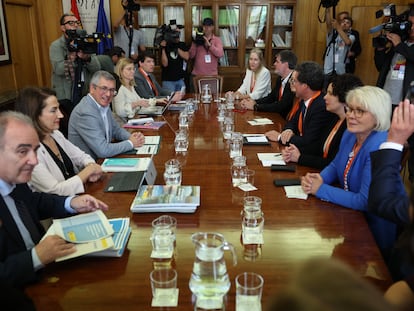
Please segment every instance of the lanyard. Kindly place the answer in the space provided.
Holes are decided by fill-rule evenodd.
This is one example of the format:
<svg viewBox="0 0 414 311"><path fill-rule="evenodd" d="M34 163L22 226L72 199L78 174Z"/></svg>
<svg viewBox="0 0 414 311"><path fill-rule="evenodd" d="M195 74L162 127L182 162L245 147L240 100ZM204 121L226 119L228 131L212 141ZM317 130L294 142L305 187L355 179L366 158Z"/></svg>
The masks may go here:
<svg viewBox="0 0 414 311"><path fill-rule="evenodd" d="M344 120L343 118L342 120L338 120L337 122L329 134L324 144L323 149L323 158L327 158L330 147L331 144L334 136L335 136Z"/></svg>
<svg viewBox="0 0 414 311"><path fill-rule="evenodd" d="M348 161L345 168L343 176L344 182L344 190L348 191L349 190L348 183L348 174L354 160L361 146L362 145L357 146L356 144L358 143L355 143L352 150L349 155Z"/></svg>

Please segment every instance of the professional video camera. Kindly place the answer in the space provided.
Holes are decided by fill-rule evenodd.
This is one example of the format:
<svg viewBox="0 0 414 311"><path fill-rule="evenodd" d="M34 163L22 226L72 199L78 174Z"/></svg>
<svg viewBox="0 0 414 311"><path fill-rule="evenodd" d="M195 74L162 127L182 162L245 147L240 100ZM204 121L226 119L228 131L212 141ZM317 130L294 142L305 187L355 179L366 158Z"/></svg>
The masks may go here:
<svg viewBox="0 0 414 311"><path fill-rule="evenodd" d="M137 0L128 0L128 2L126 6L123 5L123 1L121 0L121 3L125 10L128 10L130 12L135 11L139 11L140 9L140 5Z"/></svg>
<svg viewBox="0 0 414 311"><path fill-rule="evenodd" d="M325 8L335 7L338 4L339 0L321 0L320 3L321 6Z"/></svg>
<svg viewBox="0 0 414 311"><path fill-rule="evenodd" d="M386 37L386 33L394 33L400 36L402 41L404 41L408 38L412 25L410 21L408 21L409 10L405 11L399 15L396 14L395 4L389 4L382 10L376 11L376 19L384 16L388 18L388 22L378 25L370 29L368 33L374 33L382 30L381 34L371 40L374 48L381 48L385 47L388 41Z"/></svg>
<svg viewBox="0 0 414 311"><path fill-rule="evenodd" d="M194 41L196 44L197 45L204 45L205 42L204 37L203 27L202 26L198 26L195 32Z"/></svg>
<svg viewBox="0 0 414 311"><path fill-rule="evenodd" d="M173 46L177 43L177 39L181 38L180 37L180 32L177 30L185 27L182 25L178 25L176 24L176 20L170 20L170 24L168 25L164 24L157 28L154 38L154 46L159 48L161 41L165 40L167 42L167 46Z"/></svg>
<svg viewBox="0 0 414 311"><path fill-rule="evenodd" d="M97 41L103 38L103 33L95 33L88 35L86 31L82 29L77 29L75 30L66 30L66 35L68 36L67 43L67 47L69 52L75 52L82 51L86 54L95 54L97 51Z"/></svg>

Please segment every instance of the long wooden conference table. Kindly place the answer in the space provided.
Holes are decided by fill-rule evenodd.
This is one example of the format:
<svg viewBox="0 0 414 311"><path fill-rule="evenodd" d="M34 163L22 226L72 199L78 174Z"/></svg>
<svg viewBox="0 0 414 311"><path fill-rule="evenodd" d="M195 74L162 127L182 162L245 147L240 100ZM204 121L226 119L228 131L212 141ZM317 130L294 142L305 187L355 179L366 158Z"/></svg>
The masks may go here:
<svg viewBox="0 0 414 311"><path fill-rule="evenodd" d="M243 192L232 186L230 174L231 159L217 119L217 104L200 104L189 127L190 144L187 155L179 157L183 164L183 185L201 185L201 204L194 214L167 213L177 218L176 254L172 261L168 261L163 265L170 265L178 271L179 307L162 309L177 310L191 310L193 306L192 294L188 285L195 256L195 249L190 237L195 232L217 232L223 234L226 240L235 246L239 263L233 267L230 254L225 255L228 271L232 284L225 300L225 310L235 310L235 276L242 272L256 272L264 277L262 303L264 307L288 281L291 271L299 263L314 256L339 258L348 264L359 274L383 290L391 284L391 279L363 215L359 212L321 201L311 196L307 200L287 199L283 187L275 187L272 182L276 178L296 178L313 169L297 166L296 172L273 172L267 167L263 167L257 156L257 152L279 152L281 147L276 143L266 146L243 146L243 153L246 157L248 167L255 170L254 184L259 189L250 193L263 199L262 208L265 217L264 232L264 243L255 255L246 252L241 242L241 216ZM106 214L108 218L131 217L132 233L124 255L120 258L79 258L49 265L43 271L39 282L28 287L26 291L33 300L38 310L142 310L161 309L151 307L152 296L149 275L161 263L151 260L151 221L163 213L133 214L128 210L136 193L104 193L103 189L110 177L108 173L99 182L87 185L87 192L106 202L110 208ZM178 113L169 111L156 119L168 121L157 131L144 131L145 135L162 135L160 150L153 158L158 173L155 184L163 184L164 161L176 157L173 144L175 132L178 128ZM235 111L235 129L243 133L262 133L271 129L281 129L284 123L283 119L276 114L249 111L244 113ZM274 125L251 126L247 121L259 116L274 120Z"/></svg>

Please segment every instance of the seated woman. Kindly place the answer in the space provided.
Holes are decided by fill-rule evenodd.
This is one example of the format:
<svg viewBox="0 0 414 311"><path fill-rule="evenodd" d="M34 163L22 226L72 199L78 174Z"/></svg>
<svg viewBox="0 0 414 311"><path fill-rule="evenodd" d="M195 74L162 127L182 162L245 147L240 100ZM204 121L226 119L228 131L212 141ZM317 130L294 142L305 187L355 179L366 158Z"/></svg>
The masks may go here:
<svg viewBox="0 0 414 311"><path fill-rule="evenodd" d="M326 105L326 110L335 114L339 117L326 127L319 143L312 144L304 148L302 153L293 143L281 151L285 162L296 162L301 165L322 169L332 161L338 151L341 138L346 128L346 124L345 120L346 114L344 109L346 105L345 99L347 92L355 88L363 85L362 81L357 76L350 74L344 74L335 77L329 84L327 89L327 93L324 97Z"/></svg>
<svg viewBox="0 0 414 311"><path fill-rule="evenodd" d="M233 94L236 99L246 99L250 98L256 100L266 96L271 92L271 76L269 71L263 64L264 60L263 53L261 49L257 48L253 48L250 52L249 56L248 65L245 76L243 80L242 84L236 92L228 92Z"/></svg>
<svg viewBox="0 0 414 311"><path fill-rule="evenodd" d="M63 116L59 108L59 104L54 91L47 88L28 87L21 90L17 98L15 108L19 111L27 115L32 119L40 139L41 145L37 151L37 155L39 163L34 168L30 184L36 191L45 192L68 196L85 192L84 183L97 181L102 176L102 170L100 165L96 164L92 157L82 151L63 136L63 134L58 130L60 121Z"/></svg>
<svg viewBox="0 0 414 311"><path fill-rule="evenodd" d="M118 75L121 85L116 95L113 99L113 109L117 116L121 118L124 123L126 122L128 118L133 118L137 112L141 107L148 107L151 103L151 105L155 105L157 103L164 103L167 101L163 98L158 99L154 98L148 99L141 98L138 94L135 89L135 81L134 77L135 69L134 64L129 58L123 58L118 61L114 72Z"/></svg>
<svg viewBox="0 0 414 311"><path fill-rule="evenodd" d="M389 252L396 238L396 225L367 211L369 186L371 182L371 170L370 153L378 149L381 143L385 141L390 124L391 110L391 98L387 92L377 87L369 86L363 86L350 91L346 97L346 116L347 128L342 137L338 153L330 164L319 173L308 173L302 178L301 183L302 188L305 193L314 195L319 198L345 207L364 212L369 226L384 256Z"/></svg>

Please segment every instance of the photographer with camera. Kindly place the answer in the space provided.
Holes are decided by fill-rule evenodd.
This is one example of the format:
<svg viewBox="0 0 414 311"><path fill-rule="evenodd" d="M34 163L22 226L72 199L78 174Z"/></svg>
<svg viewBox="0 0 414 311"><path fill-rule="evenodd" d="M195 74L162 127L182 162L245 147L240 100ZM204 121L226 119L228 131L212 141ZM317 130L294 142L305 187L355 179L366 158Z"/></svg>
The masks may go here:
<svg viewBox="0 0 414 311"><path fill-rule="evenodd" d="M373 39L375 50L375 55L374 57L375 65L379 73L377 85L387 91L391 96L393 105L398 105L405 95L408 89L410 82L414 80L414 7L411 7L409 11L405 12L399 16L392 16L393 12L391 16L387 17L391 22L383 24L383 34ZM411 23L401 31L399 25L402 23L398 21L406 19ZM386 30L391 28L391 31Z"/></svg>
<svg viewBox="0 0 414 311"><path fill-rule="evenodd" d="M193 80L192 78L193 76L208 75L218 75L218 62L220 58L224 55L223 45L221 39L217 36L214 35L214 22L212 18L207 17L203 21L202 33L197 33L195 39L192 43L189 53L190 53L190 59L194 59L192 74L190 81L190 87L191 91L194 91Z"/></svg>
<svg viewBox="0 0 414 311"><path fill-rule="evenodd" d="M100 70L100 62L90 53L86 53L80 48L76 48L73 44L74 40L71 35L80 31L79 27L80 21L72 14L63 14L60 20L60 28L62 32L62 36L58 39L51 43L49 50L49 55L52 68L52 86L61 105L62 111L65 116L61 124L61 130L67 137L67 123L71 112L74 107L79 101L82 95L86 94L88 89L90 79L94 72Z"/></svg>
<svg viewBox="0 0 414 311"><path fill-rule="evenodd" d="M170 24L164 28L160 43L161 51L162 87L174 91L179 91L185 88L185 78L187 66L187 62L189 59L189 48L184 42L180 41L180 25L176 25L176 20L170 20Z"/></svg>
<svg viewBox="0 0 414 311"><path fill-rule="evenodd" d="M348 53L356 37L350 33L352 23L350 19L336 20L332 15L332 8L327 6L325 14L325 20L328 32L327 37L327 45L324 56L324 73L328 75L337 74L343 74L346 72L345 67Z"/></svg>
<svg viewBox="0 0 414 311"><path fill-rule="evenodd" d="M114 45L122 48L126 53L126 57L130 58L136 61L140 52L144 52L146 49L144 42L144 36L140 30L133 28L134 21L133 14L134 11L138 11L140 7L139 4L135 4L135 1L127 0L122 0L121 4L123 5L124 11L120 17L113 23L114 34Z"/></svg>

